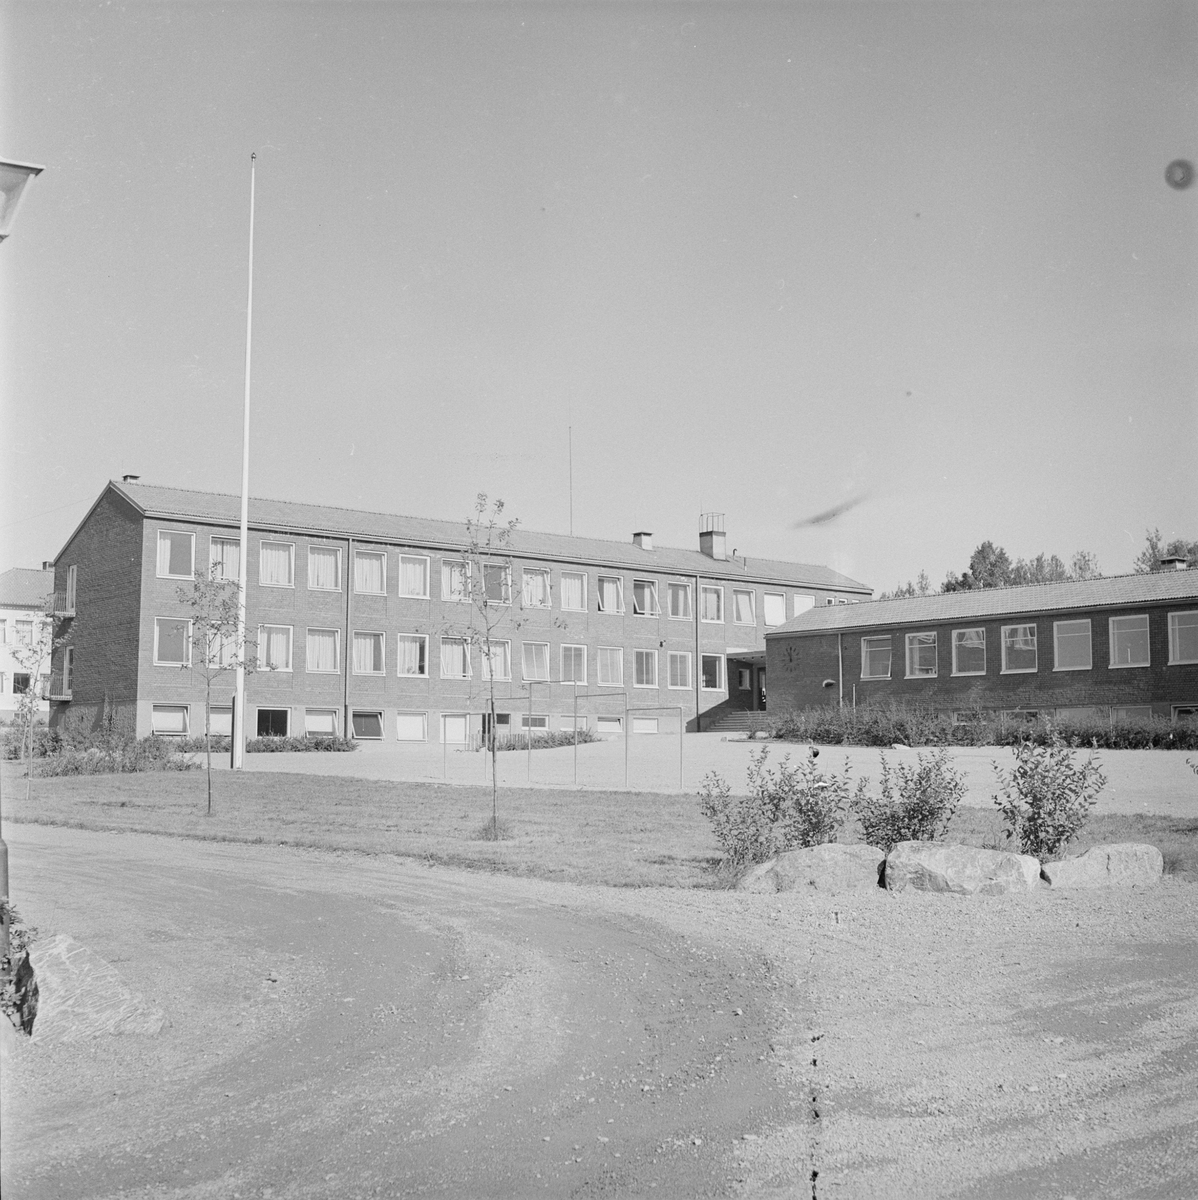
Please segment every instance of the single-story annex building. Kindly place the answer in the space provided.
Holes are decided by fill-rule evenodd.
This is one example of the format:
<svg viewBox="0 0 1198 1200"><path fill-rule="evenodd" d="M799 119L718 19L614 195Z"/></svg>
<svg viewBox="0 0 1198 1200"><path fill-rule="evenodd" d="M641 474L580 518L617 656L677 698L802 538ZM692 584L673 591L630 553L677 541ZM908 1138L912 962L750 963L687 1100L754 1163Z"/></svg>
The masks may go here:
<svg viewBox="0 0 1198 1200"><path fill-rule="evenodd" d="M952 711L963 719L974 710L1100 719L1154 715L1177 720L1198 720L1198 568L930 595L810 610L765 635L771 710L802 709L828 704L899 703Z"/></svg>

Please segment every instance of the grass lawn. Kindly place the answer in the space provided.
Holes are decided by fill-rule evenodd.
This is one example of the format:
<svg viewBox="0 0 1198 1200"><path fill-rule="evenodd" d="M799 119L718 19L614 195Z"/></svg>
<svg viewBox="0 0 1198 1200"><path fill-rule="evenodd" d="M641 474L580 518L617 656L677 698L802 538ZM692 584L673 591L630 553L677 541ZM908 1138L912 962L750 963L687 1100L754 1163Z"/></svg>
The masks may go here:
<svg viewBox="0 0 1198 1200"><path fill-rule="evenodd" d="M384 782L293 774L214 774L214 814L205 817L205 783L203 771L35 778L28 803L20 765L4 763L4 820L254 843L271 843L423 858L427 861L566 881L617 886L720 887L717 846L695 796L501 787L498 813L510 836L497 843L484 838L491 816L491 788L414 782ZM1137 841L1158 845L1166 857L1166 869L1198 882L1198 820L1163 816L1105 815L1092 818L1071 853L1102 842ZM949 840L981 846L1006 847L997 812L961 807L954 821ZM840 840L859 840L851 824Z"/></svg>

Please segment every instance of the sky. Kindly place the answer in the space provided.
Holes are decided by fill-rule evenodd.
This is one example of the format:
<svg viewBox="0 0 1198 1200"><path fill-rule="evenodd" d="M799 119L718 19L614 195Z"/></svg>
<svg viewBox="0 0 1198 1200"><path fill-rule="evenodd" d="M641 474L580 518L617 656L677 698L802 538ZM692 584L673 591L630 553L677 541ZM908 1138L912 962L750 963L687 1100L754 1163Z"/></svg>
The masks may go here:
<svg viewBox="0 0 1198 1200"><path fill-rule="evenodd" d="M482 491L528 528L621 539L649 529L661 545L696 546L701 512L724 512L729 546L751 556L828 565L881 590L926 571L936 584L989 538L1015 557L1092 550L1106 574L1128 571L1148 529L1198 539L1198 190L1167 187L1166 164L1198 157L1198 6L1191 3L400 4L396 3L64 4L43 0L0 7L0 156L44 164L0 253L0 569L53 559L110 477L235 494L240 488L251 151L257 153L252 367L251 495L465 521ZM838 519L812 526L802 520L859 497Z"/></svg>

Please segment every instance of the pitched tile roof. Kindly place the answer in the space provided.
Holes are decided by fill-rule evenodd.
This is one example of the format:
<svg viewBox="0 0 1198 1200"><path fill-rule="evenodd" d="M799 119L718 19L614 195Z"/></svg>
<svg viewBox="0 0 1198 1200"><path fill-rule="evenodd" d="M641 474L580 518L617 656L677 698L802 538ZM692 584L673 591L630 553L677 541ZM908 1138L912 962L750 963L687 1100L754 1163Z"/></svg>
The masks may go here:
<svg viewBox="0 0 1198 1200"><path fill-rule="evenodd" d="M657 546L647 552L628 542L538 532L517 528L510 541L511 555L666 574L699 574L705 577L756 582L774 582L869 595L871 588L825 566L752 558L720 562L694 550ZM369 542L429 548L463 548L466 544L464 522L418 518L302 503L250 498L249 521L254 528L360 539ZM240 519L240 496L113 481L109 486L147 516L209 522L236 527Z"/></svg>
<svg viewBox="0 0 1198 1200"><path fill-rule="evenodd" d="M915 625L946 621L959 621L1059 611L1089 609L1160 602L1198 600L1198 569L1184 570L976 590L866 602L813 609L766 633L767 638L786 634Z"/></svg>
<svg viewBox="0 0 1198 1200"><path fill-rule="evenodd" d="M17 607L40 608L45 597L54 591L54 570L13 568L0 574L0 605Z"/></svg>

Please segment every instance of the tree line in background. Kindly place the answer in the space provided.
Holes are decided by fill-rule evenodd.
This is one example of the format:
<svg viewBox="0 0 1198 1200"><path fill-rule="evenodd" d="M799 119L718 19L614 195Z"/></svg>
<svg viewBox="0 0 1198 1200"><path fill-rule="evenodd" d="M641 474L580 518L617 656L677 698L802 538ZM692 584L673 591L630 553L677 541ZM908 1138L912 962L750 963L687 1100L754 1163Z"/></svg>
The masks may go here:
<svg viewBox="0 0 1198 1200"><path fill-rule="evenodd" d="M1067 565L1056 555L1039 554L1030 560L1021 558L1013 561L1005 549L988 540L977 547L971 556L968 569L958 574L950 570L938 591L942 593L1031 584L1097 578L1101 573L1096 556L1088 550L1077 550ZM1162 571L1161 560L1168 557L1184 558L1188 568L1198 567L1198 542L1177 538L1165 543L1158 528L1146 532L1146 544L1132 564L1135 574ZM932 594L933 589L926 572L922 570L916 580L897 585L892 591L879 593L878 599L884 600Z"/></svg>

